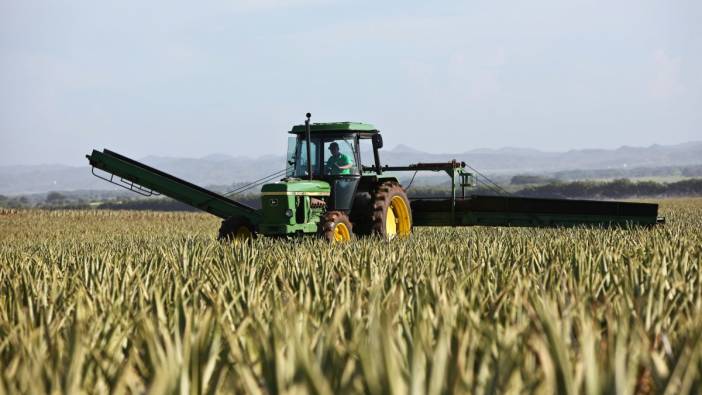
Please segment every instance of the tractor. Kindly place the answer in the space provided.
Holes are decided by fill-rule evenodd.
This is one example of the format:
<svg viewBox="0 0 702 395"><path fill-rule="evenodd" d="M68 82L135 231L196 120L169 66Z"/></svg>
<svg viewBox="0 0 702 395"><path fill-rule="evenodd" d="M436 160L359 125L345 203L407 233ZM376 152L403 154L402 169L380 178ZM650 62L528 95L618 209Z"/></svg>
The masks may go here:
<svg viewBox="0 0 702 395"><path fill-rule="evenodd" d="M227 194L216 193L109 150L95 150L87 156L95 176L145 196L162 194L222 218L218 236L221 240L250 239L258 236L287 237L314 235L332 242L348 241L357 236L377 236L387 240L410 235L414 226L571 226L584 224L597 226L652 225L663 222L658 216L658 204L583 200L530 198L507 195L466 195L466 190L476 186L476 173L468 171L466 163L457 160L435 163L419 163L402 166L381 165L380 157L383 139L379 130L371 124L355 122L312 123L308 112L304 123L291 127L285 169L271 176L281 177L278 181L263 183L261 190L261 209L256 209L236 201ZM397 173L420 171L446 172L451 180L448 196L436 198L409 197L398 179ZM372 158L362 158L362 154L372 153Z"/></svg>

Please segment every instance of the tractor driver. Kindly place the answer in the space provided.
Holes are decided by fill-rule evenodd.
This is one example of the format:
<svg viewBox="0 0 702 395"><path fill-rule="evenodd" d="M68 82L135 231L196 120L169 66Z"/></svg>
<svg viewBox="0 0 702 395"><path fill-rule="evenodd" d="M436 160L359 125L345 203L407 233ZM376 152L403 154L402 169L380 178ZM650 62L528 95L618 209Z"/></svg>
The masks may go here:
<svg viewBox="0 0 702 395"><path fill-rule="evenodd" d="M329 158L326 163L326 167L330 175L346 175L351 174L351 170L353 163L351 159L347 155L340 152L338 142L333 142L329 145L329 149L332 155Z"/></svg>

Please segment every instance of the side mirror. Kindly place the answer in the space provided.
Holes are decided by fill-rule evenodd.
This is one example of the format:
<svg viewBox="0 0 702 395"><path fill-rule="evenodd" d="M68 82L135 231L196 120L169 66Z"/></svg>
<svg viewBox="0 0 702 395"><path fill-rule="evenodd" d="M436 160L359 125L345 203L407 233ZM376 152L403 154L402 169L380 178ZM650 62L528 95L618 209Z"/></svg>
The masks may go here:
<svg viewBox="0 0 702 395"><path fill-rule="evenodd" d="M378 134L374 134L372 138L372 142L374 149L379 149L383 147L383 142L382 135Z"/></svg>

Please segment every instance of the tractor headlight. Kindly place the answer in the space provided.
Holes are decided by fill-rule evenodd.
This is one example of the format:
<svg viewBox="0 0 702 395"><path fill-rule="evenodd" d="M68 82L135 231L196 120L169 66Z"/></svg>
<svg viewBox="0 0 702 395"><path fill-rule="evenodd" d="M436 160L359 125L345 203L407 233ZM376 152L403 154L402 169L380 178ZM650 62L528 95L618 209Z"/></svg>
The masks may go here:
<svg viewBox="0 0 702 395"><path fill-rule="evenodd" d="M291 218L293 215L293 210L288 208L289 209L286 209L284 213L286 217Z"/></svg>

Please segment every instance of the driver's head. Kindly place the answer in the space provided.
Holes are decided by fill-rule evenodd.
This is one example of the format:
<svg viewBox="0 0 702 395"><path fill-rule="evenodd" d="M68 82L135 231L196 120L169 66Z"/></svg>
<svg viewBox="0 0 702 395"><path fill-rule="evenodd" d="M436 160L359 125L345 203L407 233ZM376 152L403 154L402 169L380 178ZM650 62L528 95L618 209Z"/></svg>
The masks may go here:
<svg viewBox="0 0 702 395"><path fill-rule="evenodd" d="M334 142L333 142L329 145L329 149L332 154L335 155L338 153L339 153L339 147L338 143Z"/></svg>

